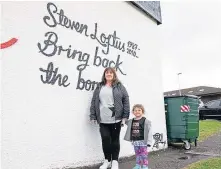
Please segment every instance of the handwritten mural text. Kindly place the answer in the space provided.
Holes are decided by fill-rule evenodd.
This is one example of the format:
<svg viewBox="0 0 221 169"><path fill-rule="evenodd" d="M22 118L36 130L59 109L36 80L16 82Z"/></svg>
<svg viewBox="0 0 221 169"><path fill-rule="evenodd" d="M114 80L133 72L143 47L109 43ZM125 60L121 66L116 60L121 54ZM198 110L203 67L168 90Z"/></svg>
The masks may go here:
<svg viewBox="0 0 221 169"><path fill-rule="evenodd" d="M125 53L134 57L138 59L137 52L141 49L139 49L137 44L130 41L124 43L117 34L116 30L113 31L113 33L109 34L102 33L99 29L98 23L94 23L94 26L90 28L88 25L71 19L65 13L63 9L59 10L57 6L53 3L47 3L47 9L48 15L43 17L43 21L48 27L53 28L60 26L66 29L69 29L81 34L85 37L98 42L98 45L96 45L93 53L88 53L81 50L75 49L71 44L66 46L61 44L59 35L54 31L49 31L44 34L45 39L40 41L37 45L39 52L44 56L52 58L55 57L64 57L68 59L76 60L78 63L76 69L79 73L76 88L78 90L85 90L87 91L94 90L98 82L91 80L83 78L83 72L91 66L107 68L105 67L113 67L118 73L118 71L123 75L127 75L123 68L123 61L121 55ZM58 84L59 86L68 87L71 83L67 81L69 80L68 75L63 75L59 73L59 67L54 65L53 62L49 62L46 69L42 68L39 69L42 74L41 77L41 81L45 84L52 84L50 85ZM106 57L110 52L111 48L117 50L121 52L121 54L117 54L117 56L112 56L108 58Z"/></svg>

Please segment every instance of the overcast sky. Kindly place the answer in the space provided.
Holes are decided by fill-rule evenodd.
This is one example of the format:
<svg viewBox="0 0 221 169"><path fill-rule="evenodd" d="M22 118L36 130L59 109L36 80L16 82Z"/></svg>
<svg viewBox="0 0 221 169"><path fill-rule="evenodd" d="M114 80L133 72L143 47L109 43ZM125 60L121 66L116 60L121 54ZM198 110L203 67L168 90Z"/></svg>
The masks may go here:
<svg viewBox="0 0 221 169"><path fill-rule="evenodd" d="M161 1L161 8L163 23L161 26L162 40L162 46L161 51L162 63L163 83L164 91L177 90L178 88L178 78L177 73L182 72L180 76L180 82L181 88L195 87L204 85L206 86L221 87L221 1L206 1L202 2L168 1L170 2Z"/></svg>

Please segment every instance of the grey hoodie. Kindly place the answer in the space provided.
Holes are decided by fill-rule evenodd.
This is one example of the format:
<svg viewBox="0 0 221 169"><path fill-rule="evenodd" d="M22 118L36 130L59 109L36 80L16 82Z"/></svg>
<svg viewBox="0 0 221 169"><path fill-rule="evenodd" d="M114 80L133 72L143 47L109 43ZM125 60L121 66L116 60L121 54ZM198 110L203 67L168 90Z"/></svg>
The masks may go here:
<svg viewBox="0 0 221 169"><path fill-rule="evenodd" d="M147 119L145 119L144 132L144 142L148 145L152 145L152 131L151 122ZM132 120L134 119L131 119L126 122L127 128L126 134L125 135L124 140L132 142L131 138L131 134Z"/></svg>

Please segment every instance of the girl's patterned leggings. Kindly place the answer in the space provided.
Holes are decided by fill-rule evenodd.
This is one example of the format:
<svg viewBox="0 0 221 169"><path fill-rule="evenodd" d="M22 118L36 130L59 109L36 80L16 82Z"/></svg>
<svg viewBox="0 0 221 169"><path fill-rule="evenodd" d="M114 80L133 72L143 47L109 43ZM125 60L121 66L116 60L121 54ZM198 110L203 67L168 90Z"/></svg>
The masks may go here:
<svg viewBox="0 0 221 169"><path fill-rule="evenodd" d="M146 166L148 166L148 155L147 146L144 144L136 142L134 145L135 155L136 153L136 164Z"/></svg>

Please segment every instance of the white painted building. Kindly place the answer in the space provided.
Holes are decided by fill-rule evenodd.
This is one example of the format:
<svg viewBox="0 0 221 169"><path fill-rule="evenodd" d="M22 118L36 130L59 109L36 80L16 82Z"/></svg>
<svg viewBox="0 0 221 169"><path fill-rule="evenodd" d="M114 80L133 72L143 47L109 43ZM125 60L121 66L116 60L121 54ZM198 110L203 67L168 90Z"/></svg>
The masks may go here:
<svg viewBox="0 0 221 169"><path fill-rule="evenodd" d="M160 61L159 52L160 35L158 23L162 22L149 11L144 12L131 3L123 2L55 2L51 3L45 2L1 2L1 85L1 108L2 138L1 142L2 156L2 169L42 169L83 166L99 163L103 158L101 143L98 127L89 123L89 109L93 88L100 80L104 69L107 65L116 66L117 72L120 79L126 87L130 96L131 107L136 103L142 103L146 109L146 117L152 121L153 133L162 133L163 137L162 141L166 140L166 131ZM121 134L121 148L120 157L126 157L134 154L132 145L122 139L127 128L123 128ZM150 151L164 148L162 143L157 149L155 144Z"/></svg>

